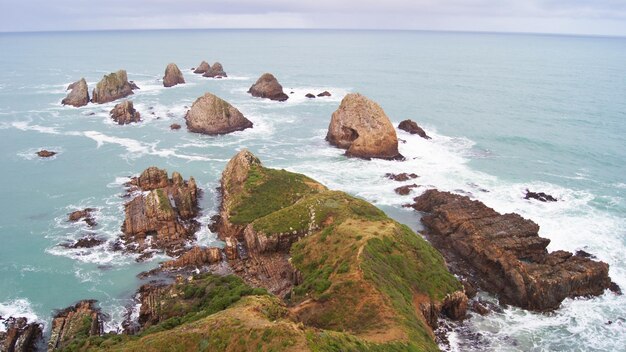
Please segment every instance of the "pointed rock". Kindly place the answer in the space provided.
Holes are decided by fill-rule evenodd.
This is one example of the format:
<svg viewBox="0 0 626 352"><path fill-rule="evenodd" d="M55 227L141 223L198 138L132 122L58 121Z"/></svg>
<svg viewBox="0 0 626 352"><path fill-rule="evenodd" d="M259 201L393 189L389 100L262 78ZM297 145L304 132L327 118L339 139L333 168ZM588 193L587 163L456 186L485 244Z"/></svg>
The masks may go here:
<svg viewBox="0 0 626 352"><path fill-rule="evenodd" d="M79 107L87 105L89 101L88 87L85 79L82 78L78 81L73 83L68 86L67 90L71 90L67 97L62 100L62 105L70 105L75 107Z"/></svg>
<svg viewBox="0 0 626 352"><path fill-rule="evenodd" d="M288 97L283 91L283 87L279 83L275 77L270 73L264 73L256 82L256 83L252 85L248 91L252 96L257 97L265 98L278 101L284 101L288 99Z"/></svg>
<svg viewBox="0 0 626 352"><path fill-rule="evenodd" d="M204 77L218 78L227 77L227 75L223 68L222 64L218 62L216 62L203 74L203 78Z"/></svg>
<svg viewBox="0 0 626 352"><path fill-rule="evenodd" d="M206 61L202 61L199 65L194 71L195 74L203 74L207 72L210 68L210 66Z"/></svg>
<svg viewBox="0 0 626 352"><path fill-rule="evenodd" d="M182 73L176 64L171 63L166 66L165 74L163 79L163 83L164 87L171 87L180 84L184 84L185 82L184 78Z"/></svg>

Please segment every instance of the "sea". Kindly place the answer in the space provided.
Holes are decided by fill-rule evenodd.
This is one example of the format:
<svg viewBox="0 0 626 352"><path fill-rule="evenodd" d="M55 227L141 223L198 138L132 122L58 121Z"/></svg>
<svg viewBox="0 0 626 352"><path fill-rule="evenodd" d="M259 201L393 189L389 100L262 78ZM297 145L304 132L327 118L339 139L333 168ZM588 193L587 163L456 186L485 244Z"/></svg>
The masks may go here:
<svg viewBox="0 0 626 352"><path fill-rule="evenodd" d="M611 279L626 290L626 38L610 37L408 31L265 30L158 30L140 31L0 33L0 317L24 316L50 326L52 313L81 299L97 299L107 318L106 331L118 331L140 283L137 274L154 268L167 257L161 255L142 263L134 256L109 249L119 236L124 214L124 183L151 165L194 177L202 189L199 245L223 246L206 225L218 210L217 185L227 161L240 150L247 147L267 166L306 174L330 187L372 202L392 217L420 232L419 213L402 207L426 189L435 188L467 195L503 213L515 212L540 224L540 235L551 240L548 250L583 250L610 264ZM626 297L607 292L598 297L566 299L558 310L541 314L505 306L485 316L472 313L463 323L450 323L447 342L440 347L448 351L626 351ZM416 121L433 138L428 140L398 130L400 151L407 161L364 160L349 158L325 141L329 120L344 96L350 92L360 92L380 104L394 125L407 118ZM140 88L130 98L143 118L141 123L119 126L108 115L115 103L77 107L61 106L68 85L84 76L92 90L103 75L123 68ZM230 102L255 124L253 128L220 137L186 132L183 116L194 101L208 91ZM274 73L291 98L283 103L251 97L246 91L264 71ZM229 77L209 80L191 72L203 60L222 63ZM67 249L60 245L89 233L105 238L108 243L91 249ZM167 63L176 63L183 72L186 84L164 89L161 82ZM67 222L67 213L87 207L96 208L97 227ZM525 189L552 194L559 201L547 203L524 199ZM420 178L401 183L384 178L386 173L415 172ZM409 197L396 195L393 188L414 183L418 186ZM53 158L43 159L34 154L42 148L59 152ZM330 91L331 97L308 99L304 94ZM480 298L497 304L497 298L480 292ZM174 122L184 126L179 131L169 129Z"/></svg>

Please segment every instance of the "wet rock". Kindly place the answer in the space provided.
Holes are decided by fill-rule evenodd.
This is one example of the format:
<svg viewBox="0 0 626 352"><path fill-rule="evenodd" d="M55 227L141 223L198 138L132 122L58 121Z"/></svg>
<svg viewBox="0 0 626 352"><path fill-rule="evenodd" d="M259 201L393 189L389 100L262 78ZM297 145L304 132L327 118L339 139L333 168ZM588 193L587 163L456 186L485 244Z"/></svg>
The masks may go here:
<svg viewBox="0 0 626 352"><path fill-rule="evenodd" d="M181 127L182 126L176 123L175 123L171 125L170 124L170 129L173 130L179 130Z"/></svg>
<svg viewBox="0 0 626 352"><path fill-rule="evenodd" d="M219 248L213 247L200 247L196 246L194 247L177 258L173 260L167 261L162 264L162 267L168 269L196 268L200 268L209 265L219 263L222 258L222 252Z"/></svg>
<svg viewBox="0 0 626 352"><path fill-rule="evenodd" d="M207 93L195 101L185 117L188 130L194 132L212 135L225 134L254 127L252 122L245 118L241 112L229 103L211 93Z"/></svg>
<svg viewBox="0 0 626 352"><path fill-rule="evenodd" d="M78 210L74 211L68 214L68 221L72 222L83 221L89 226L92 227L96 226L97 224L93 216L93 212L97 210L93 208L84 208L86 209Z"/></svg>
<svg viewBox="0 0 626 352"><path fill-rule="evenodd" d="M100 336L103 332L103 316L99 309L95 307L96 300L83 300L73 306L57 312L53 318L50 339L48 343L48 351L57 350L63 350L69 346L73 340L79 337Z"/></svg>
<svg viewBox="0 0 626 352"><path fill-rule="evenodd" d="M75 242L62 244L63 247L71 249L88 248L92 248L100 245L106 242L105 240L97 237L93 235L88 235L79 239Z"/></svg>
<svg viewBox="0 0 626 352"><path fill-rule="evenodd" d="M596 259L596 256L593 255L583 250L577 250L575 253L575 255L580 257L587 258Z"/></svg>
<svg viewBox="0 0 626 352"><path fill-rule="evenodd" d="M421 137L425 139L431 139L420 126L417 125L417 123L409 119L410 120L405 120L401 122L398 126L398 128L405 131L410 133L411 134L417 134Z"/></svg>
<svg viewBox="0 0 626 352"><path fill-rule="evenodd" d="M325 91L323 92L318 94L317 97L327 97L331 96L331 93L327 91Z"/></svg>
<svg viewBox="0 0 626 352"><path fill-rule="evenodd" d="M83 77L78 81L73 83L68 86L67 90L71 90L67 97L62 100L62 105L69 105L79 107L87 105L89 101L88 87L85 79Z"/></svg>
<svg viewBox="0 0 626 352"><path fill-rule="evenodd" d="M402 160L403 156L399 153L397 136L392 124L380 106L366 97L357 93L352 93L345 96L338 109L333 113L326 138L331 145L347 150L345 155L367 159L374 158Z"/></svg>
<svg viewBox="0 0 626 352"><path fill-rule="evenodd" d="M206 61L202 61L194 71L195 74L203 74L207 72L210 68L210 66Z"/></svg>
<svg viewBox="0 0 626 352"><path fill-rule="evenodd" d="M203 74L203 77L218 78L228 77L227 76L227 75L223 68L222 64L218 62L216 62L211 66L210 66L208 70Z"/></svg>
<svg viewBox="0 0 626 352"><path fill-rule="evenodd" d="M408 195L411 191L411 189L419 187L415 184L410 184L412 185L407 185L396 188L393 190L399 195Z"/></svg>
<svg viewBox="0 0 626 352"><path fill-rule="evenodd" d="M311 93L308 93L305 95L306 98L313 99L317 97L315 95Z"/></svg>
<svg viewBox="0 0 626 352"><path fill-rule="evenodd" d="M270 73L264 73L256 82L256 83L252 85L248 91L252 96L257 97L265 98L277 101L284 101L288 99L288 97L283 91L283 87L279 83L275 77Z"/></svg>
<svg viewBox="0 0 626 352"><path fill-rule="evenodd" d="M533 199L538 200L542 202L556 202L557 200L556 198L550 195L543 192L537 192L539 193L528 191L530 190L526 189L526 194L524 198L525 199Z"/></svg>
<svg viewBox="0 0 626 352"><path fill-rule="evenodd" d="M119 70L119 71L105 75L101 81L97 85L92 94L92 102L101 104L113 101L133 94L133 90L139 88L133 83L128 81L126 70Z"/></svg>
<svg viewBox="0 0 626 352"><path fill-rule="evenodd" d="M489 309L483 305L478 301L473 301L472 304L472 310L477 313L483 316L488 314L489 313Z"/></svg>
<svg viewBox="0 0 626 352"><path fill-rule="evenodd" d="M618 295L622 295L622 291L620 287L617 283L613 282L611 282L609 286L609 290L614 293Z"/></svg>
<svg viewBox="0 0 626 352"><path fill-rule="evenodd" d="M558 308L563 299L569 297L601 295L610 285L611 281L608 275L608 264L573 255L564 251L547 252L546 248L550 240L538 236L539 225L516 214L508 214L502 215L478 201L473 201L467 197L435 190L429 190L415 199L414 209L428 213L421 218L422 223L428 228L427 234L432 244L442 252L450 265L451 271L472 280L476 286L499 297L501 302L533 310L544 311Z"/></svg>
<svg viewBox="0 0 626 352"><path fill-rule="evenodd" d="M123 125L133 123L140 122L140 113L134 109L133 102L127 100L118 104L110 111L110 115L112 119L120 125Z"/></svg>
<svg viewBox="0 0 626 352"><path fill-rule="evenodd" d="M184 78L182 73L176 64L171 63L167 65L163 79L163 83L164 87L171 87L180 84L184 84L185 82Z"/></svg>
<svg viewBox="0 0 626 352"><path fill-rule="evenodd" d="M0 323L5 325L5 331L0 331L0 351L5 352L30 352L37 351L37 347L41 342L43 334L42 329L44 328L41 324L34 322L28 322L27 318L21 317L9 317L4 319L0 315Z"/></svg>
<svg viewBox="0 0 626 352"><path fill-rule="evenodd" d="M385 176L386 177L392 180L402 182L419 177L417 174L413 173L399 173L401 174L386 173Z"/></svg>
<svg viewBox="0 0 626 352"><path fill-rule="evenodd" d="M57 153L53 151L49 151L44 149L45 150L41 150L36 153L39 157L46 158L48 158L53 156L57 154Z"/></svg>

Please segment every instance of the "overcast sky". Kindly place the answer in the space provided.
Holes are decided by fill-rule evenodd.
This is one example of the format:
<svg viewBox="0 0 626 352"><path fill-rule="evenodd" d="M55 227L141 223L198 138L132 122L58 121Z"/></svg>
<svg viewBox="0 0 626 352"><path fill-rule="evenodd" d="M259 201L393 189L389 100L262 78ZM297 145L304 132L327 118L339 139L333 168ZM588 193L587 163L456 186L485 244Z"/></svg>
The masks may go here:
<svg viewBox="0 0 626 352"><path fill-rule="evenodd" d="M626 36L626 0L316 0L308 1L286 0L67 0L0 0L0 32L25 31L131 29L193 28L330 28L353 29L401 29L524 32L612 35Z"/></svg>

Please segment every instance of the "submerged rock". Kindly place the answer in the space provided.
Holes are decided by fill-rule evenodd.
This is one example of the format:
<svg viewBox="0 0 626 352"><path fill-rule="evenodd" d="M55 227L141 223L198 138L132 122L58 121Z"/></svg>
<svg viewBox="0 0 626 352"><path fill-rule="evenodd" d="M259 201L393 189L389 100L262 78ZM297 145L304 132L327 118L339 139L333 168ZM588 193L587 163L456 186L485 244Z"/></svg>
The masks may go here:
<svg viewBox="0 0 626 352"><path fill-rule="evenodd" d="M601 295L611 284L606 263L592 260L563 251L548 252L546 248L550 240L538 236L539 225L516 214L508 214L502 215L478 201L473 201L467 197L434 190L429 190L415 199L414 209L428 213L420 219L428 229L428 235L432 244L441 251L451 265L451 270L457 274L465 276L479 287L498 296L501 302L518 306L523 308L540 311L556 309L566 297Z"/></svg>
<svg viewBox="0 0 626 352"><path fill-rule="evenodd" d="M0 324L4 324L5 331L0 331L0 351L5 352L30 352L37 351L37 348L42 339L43 333L43 327L41 324L34 322L28 322L27 318L21 317L9 317L5 319L0 316Z"/></svg>
<svg viewBox="0 0 626 352"><path fill-rule="evenodd" d="M327 91L325 91L323 92L318 94L317 97L327 97L331 96L331 93Z"/></svg>
<svg viewBox="0 0 626 352"><path fill-rule="evenodd" d="M218 78L227 77L227 75L223 68L222 64L218 62L216 62L211 66L209 67L207 71L203 74L203 77Z"/></svg>
<svg viewBox="0 0 626 352"><path fill-rule="evenodd" d="M118 71L104 76L93 91L92 98L92 102L101 104L113 101L133 94L133 89L139 89L134 83L128 81L126 70L120 70Z"/></svg>
<svg viewBox="0 0 626 352"><path fill-rule="evenodd" d="M350 93L344 97L338 109L333 113L326 138L329 143L343 149L347 149L346 155L368 159L375 158L401 160L402 156L398 150L398 141L395 129L381 107L370 99L357 93Z"/></svg>
<svg viewBox="0 0 626 352"><path fill-rule="evenodd" d="M57 154L57 153L53 151L49 151L44 149L39 151L36 154L40 157L44 158L48 158L53 156Z"/></svg>
<svg viewBox="0 0 626 352"><path fill-rule="evenodd" d="M110 115L112 119L120 125L123 125L133 123L140 122L140 113L135 110L132 101L127 100L118 104L110 111Z"/></svg>
<svg viewBox="0 0 626 352"><path fill-rule="evenodd" d="M317 97L315 95L311 93L308 93L305 95L306 98L313 99Z"/></svg>
<svg viewBox="0 0 626 352"><path fill-rule="evenodd" d="M266 98L271 100L280 101L284 101L288 99L288 97L283 91L283 87L279 83L275 77L270 73L264 73L256 82L256 83L252 85L248 91L252 96L257 97Z"/></svg>
<svg viewBox="0 0 626 352"><path fill-rule="evenodd" d="M171 87L180 84L184 84L185 82L184 78L182 73L176 64L171 63L167 65L163 79L163 83L164 87Z"/></svg>
<svg viewBox="0 0 626 352"><path fill-rule="evenodd" d="M210 66L206 61L202 61L194 71L195 74L203 74L207 72L210 68Z"/></svg>
<svg viewBox="0 0 626 352"><path fill-rule="evenodd" d="M431 139L420 126L417 125L417 123L409 119L401 122L398 126L398 128L405 131L410 133L411 134L417 134L421 137L425 139Z"/></svg>
<svg viewBox="0 0 626 352"><path fill-rule="evenodd" d="M401 174L386 173L385 176L386 177L392 180L402 182L407 181L410 179L414 179L418 177L418 175L414 173L399 173Z"/></svg>
<svg viewBox="0 0 626 352"><path fill-rule="evenodd" d="M538 200L542 202L556 202L557 200L556 198L550 195L543 192L537 192L539 193L528 191L530 190L526 189L526 193L524 199L533 199Z"/></svg>
<svg viewBox="0 0 626 352"><path fill-rule="evenodd" d="M223 134L242 130L253 127L252 122L245 118L241 112L229 103L211 93L207 93L195 101L185 117L188 130L194 132L212 135Z"/></svg>
<svg viewBox="0 0 626 352"><path fill-rule="evenodd" d="M84 338L92 336L97 336L103 334L103 316L99 309L95 307L96 300L83 300L74 305L56 313L53 319L50 339L48 343L48 351L59 350L64 350L77 338Z"/></svg>
<svg viewBox="0 0 626 352"><path fill-rule="evenodd" d="M73 83L68 86L67 90L71 90L67 97L62 100L62 105L69 105L79 107L87 105L89 101L88 87L85 79L83 77L78 81Z"/></svg>

